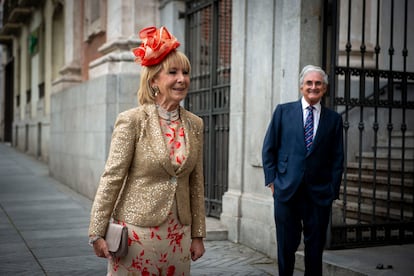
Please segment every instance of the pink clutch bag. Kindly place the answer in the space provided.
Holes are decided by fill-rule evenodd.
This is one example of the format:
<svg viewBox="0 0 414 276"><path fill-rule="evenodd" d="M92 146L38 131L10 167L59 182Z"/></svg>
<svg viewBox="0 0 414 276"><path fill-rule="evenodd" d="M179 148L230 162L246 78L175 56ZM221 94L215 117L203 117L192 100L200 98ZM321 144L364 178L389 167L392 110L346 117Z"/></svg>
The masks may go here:
<svg viewBox="0 0 414 276"><path fill-rule="evenodd" d="M111 254L115 257L123 257L127 255L128 253L128 230L126 226L111 222L110 222L106 233L105 240L108 246L108 248Z"/></svg>

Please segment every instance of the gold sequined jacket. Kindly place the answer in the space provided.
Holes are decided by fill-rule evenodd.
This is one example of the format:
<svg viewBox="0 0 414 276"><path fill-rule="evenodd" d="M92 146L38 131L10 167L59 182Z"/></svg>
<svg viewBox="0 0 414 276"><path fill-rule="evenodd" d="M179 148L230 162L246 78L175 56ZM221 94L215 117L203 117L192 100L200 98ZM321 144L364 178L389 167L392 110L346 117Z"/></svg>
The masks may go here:
<svg viewBox="0 0 414 276"><path fill-rule="evenodd" d="M180 116L184 129L186 141L186 158L182 165L176 170L173 168L162 133L157 110L155 104L145 104L119 114L114 126L108 158L92 205L89 235L105 236L106 228L111 217L135 225L144 227L157 226L163 223L166 219L175 199L177 204L178 218L182 224L191 225L191 232L192 238L206 236L204 197L203 160L203 120L180 106Z"/></svg>

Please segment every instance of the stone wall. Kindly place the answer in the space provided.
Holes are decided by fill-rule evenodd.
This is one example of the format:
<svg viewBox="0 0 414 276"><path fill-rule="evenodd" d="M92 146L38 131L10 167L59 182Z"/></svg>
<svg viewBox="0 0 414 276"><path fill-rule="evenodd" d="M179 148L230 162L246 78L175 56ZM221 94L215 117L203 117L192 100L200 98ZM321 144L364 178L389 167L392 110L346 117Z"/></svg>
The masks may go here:
<svg viewBox="0 0 414 276"><path fill-rule="evenodd" d="M129 108L137 106L136 92L138 87L139 79L138 74L121 74L119 75L107 75L94 79L52 95L50 138L50 157L49 164L50 174L58 180L80 193L92 199L95 194L100 175L102 174L108 151L113 127L117 114Z"/></svg>

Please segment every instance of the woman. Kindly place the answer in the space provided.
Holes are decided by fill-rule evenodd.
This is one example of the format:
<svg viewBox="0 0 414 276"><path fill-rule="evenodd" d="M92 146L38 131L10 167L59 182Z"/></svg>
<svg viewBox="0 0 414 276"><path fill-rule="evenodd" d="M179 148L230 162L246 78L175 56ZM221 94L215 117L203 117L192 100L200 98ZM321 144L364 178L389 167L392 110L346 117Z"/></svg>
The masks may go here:
<svg viewBox="0 0 414 276"><path fill-rule="evenodd" d="M89 231L90 242L97 256L108 258L108 275L189 275L191 260L195 261L204 254L205 223L203 169L203 120L182 107L180 103L187 95L190 83L190 63L187 57L175 49L181 44L164 28L147 27L140 31L140 36L143 42L140 47L133 49L136 61L142 65L141 80L138 96L140 106L121 113L117 118L113 132L109 154L92 207ZM121 258L113 258L109 252L104 238L110 217L116 222L128 226L128 255Z"/></svg>

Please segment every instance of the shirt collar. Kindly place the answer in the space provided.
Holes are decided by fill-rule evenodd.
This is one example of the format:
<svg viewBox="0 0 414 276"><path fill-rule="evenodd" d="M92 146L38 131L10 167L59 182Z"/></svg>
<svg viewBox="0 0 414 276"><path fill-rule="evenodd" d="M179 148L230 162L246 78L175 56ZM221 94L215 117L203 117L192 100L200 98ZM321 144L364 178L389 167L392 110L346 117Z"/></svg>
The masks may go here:
<svg viewBox="0 0 414 276"><path fill-rule="evenodd" d="M303 96L301 99L302 109L304 112L309 105L310 105L304 98ZM321 109L321 105L320 101L314 105L313 106L320 114Z"/></svg>

